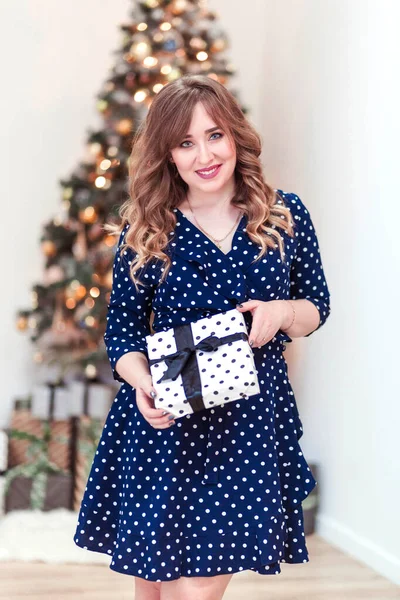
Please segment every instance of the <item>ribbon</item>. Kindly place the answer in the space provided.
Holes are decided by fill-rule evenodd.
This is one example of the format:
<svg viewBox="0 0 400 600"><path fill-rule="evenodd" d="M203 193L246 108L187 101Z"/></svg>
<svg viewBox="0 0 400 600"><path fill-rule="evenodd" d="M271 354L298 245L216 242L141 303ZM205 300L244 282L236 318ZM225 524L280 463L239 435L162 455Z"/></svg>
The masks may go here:
<svg viewBox="0 0 400 600"><path fill-rule="evenodd" d="M174 380L181 374L186 398L194 412L205 408L204 401L201 392L201 379L196 357L196 350L210 352L216 350L219 346L239 340L248 340L248 334L244 332L238 332L222 337L211 335L196 344L194 342L191 326L188 324L174 328L174 333L177 350L176 352L156 359L149 359L149 365L164 361L168 367L157 383L170 379Z"/></svg>

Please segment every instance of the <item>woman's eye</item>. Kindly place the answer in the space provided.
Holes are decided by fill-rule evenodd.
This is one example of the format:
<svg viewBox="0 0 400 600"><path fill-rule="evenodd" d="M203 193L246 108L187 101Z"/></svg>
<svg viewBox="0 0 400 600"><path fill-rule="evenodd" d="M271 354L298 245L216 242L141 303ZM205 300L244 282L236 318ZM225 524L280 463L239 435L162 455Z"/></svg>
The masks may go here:
<svg viewBox="0 0 400 600"><path fill-rule="evenodd" d="M223 137L223 134L218 132L214 132L216 133L211 134L210 139L214 136L219 136L219 137L215 139L219 139ZM187 140L181 143L180 147L187 148L191 146L186 146L183 144L191 144L191 141Z"/></svg>

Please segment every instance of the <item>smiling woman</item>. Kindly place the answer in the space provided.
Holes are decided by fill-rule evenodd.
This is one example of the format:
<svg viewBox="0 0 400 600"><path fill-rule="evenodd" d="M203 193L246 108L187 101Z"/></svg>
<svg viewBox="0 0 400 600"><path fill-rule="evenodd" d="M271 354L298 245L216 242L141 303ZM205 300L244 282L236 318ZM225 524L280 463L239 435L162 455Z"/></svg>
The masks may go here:
<svg viewBox="0 0 400 600"><path fill-rule="evenodd" d="M260 163L261 141L233 97L223 85L205 76L186 76L165 86L155 97L132 150L130 165L130 198L122 208L118 250L116 254L105 341L114 377L123 383L105 423L82 502L75 539L78 546L111 555L111 569L137 577L137 599L165 600L195 598L220 600L233 573L250 569L262 575L280 574L280 562L297 563L308 562L301 504L316 484L299 444L302 428L283 353L286 341L315 332L330 315L330 297L322 266L316 233L308 210L296 194L273 189L264 180ZM172 329L235 308L244 314L261 390L247 399L176 417L154 406L155 391L150 373L146 341L153 311L153 333ZM239 353L233 366L217 364L214 394L224 379L223 369L241 368Z"/></svg>

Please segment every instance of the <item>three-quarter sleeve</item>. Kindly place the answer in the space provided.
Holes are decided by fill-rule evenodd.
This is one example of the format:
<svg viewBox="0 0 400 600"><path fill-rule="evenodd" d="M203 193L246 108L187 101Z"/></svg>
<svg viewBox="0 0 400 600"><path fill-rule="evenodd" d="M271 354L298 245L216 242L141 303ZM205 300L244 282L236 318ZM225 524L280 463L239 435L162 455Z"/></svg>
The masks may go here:
<svg viewBox="0 0 400 600"><path fill-rule="evenodd" d="M291 194L288 204L295 221L295 237L297 242L290 272L290 299L308 299L318 308L320 319L318 326L304 337L308 337L324 324L330 313L330 294L323 268L322 259L316 232L309 212L304 204L296 194Z"/></svg>
<svg viewBox="0 0 400 600"><path fill-rule="evenodd" d="M127 224L121 233L113 265L113 280L108 309L106 327L104 337L107 353L112 369L114 379L125 382L116 370L116 364L120 357L129 352L138 351L144 353L147 357L147 350L145 336L150 333L150 321L152 297L154 292L154 275L149 274L148 269L139 270L137 274L145 285L139 284L137 291L128 271L135 253L130 249L125 250L120 256L120 248L130 224Z"/></svg>

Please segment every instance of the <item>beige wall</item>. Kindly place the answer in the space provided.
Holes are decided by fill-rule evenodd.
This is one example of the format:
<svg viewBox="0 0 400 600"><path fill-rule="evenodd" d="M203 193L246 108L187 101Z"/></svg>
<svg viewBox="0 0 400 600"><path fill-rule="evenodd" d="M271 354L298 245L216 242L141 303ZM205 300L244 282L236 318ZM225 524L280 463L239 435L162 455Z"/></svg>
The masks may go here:
<svg viewBox="0 0 400 600"><path fill-rule="evenodd" d="M399 219L396 158L399 135L399 89L395 82L400 6L396 0L253 0L250 4L235 0L210 0L210 7L218 9L232 42L231 57L238 69L237 86L264 141L263 162L267 179L276 187L299 194L310 210L319 236L326 274L332 295L332 317L315 336L297 341L290 351L290 371L305 429L302 445L307 458L320 464L321 509L318 524L320 534L400 584L398 501L400 493L397 438L400 415L397 370L399 248L396 236ZM29 287L41 277L42 261L38 242L42 223L53 214L59 203L58 179L67 175L81 154L87 128L96 126L95 96L112 62L111 51L119 46L118 24L127 18L130 2L122 0L104 0L65 3L25 0L0 9L2 66L6 92L1 98L2 131L1 162L3 169L1 206L3 223L2 286L0 330L2 396L0 425L6 422L13 397L30 391L35 372L29 342L13 329L14 309L30 304Z"/></svg>

